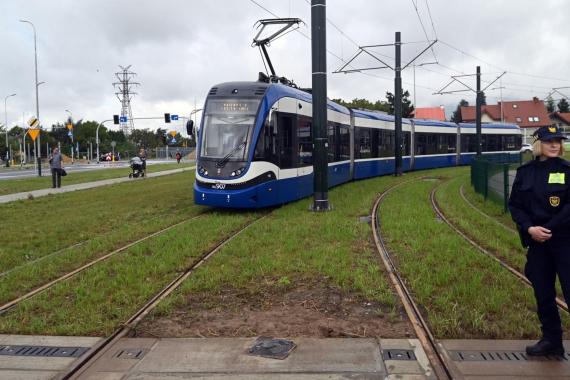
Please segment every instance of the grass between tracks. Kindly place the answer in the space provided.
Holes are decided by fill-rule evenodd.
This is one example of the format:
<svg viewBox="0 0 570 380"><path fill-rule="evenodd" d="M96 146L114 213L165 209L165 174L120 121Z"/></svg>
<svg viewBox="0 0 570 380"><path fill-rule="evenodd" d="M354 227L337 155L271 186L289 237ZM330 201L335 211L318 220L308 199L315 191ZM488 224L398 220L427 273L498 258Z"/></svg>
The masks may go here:
<svg viewBox="0 0 570 380"><path fill-rule="evenodd" d="M540 333L534 310L534 301L531 289L524 286L518 280L499 265L469 245L443 222L437 220L428 198L435 181L419 181L402 187L388 196L381 208L381 219L388 246L395 257L399 268L414 295L416 300L422 307L437 338L537 338Z"/></svg>
<svg viewBox="0 0 570 380"><path fill-rule="evenodd" d="M508 214L503 213L502 208L490 201L485 202L483 197L475 193L469 182L469 175L466 173L443 183L436 192L436 198L440 208L447 218L464 233L477 243L523 274L526 261L526 249L522 248L518 234L501 227L498 223L505 225L516 230L516 226ZM467 199L477 208L491 217L491 219L484 216L473 210L460 196L460 188L462 184ZM562 297L562 292L558 281L556 285L558 295Z"/></svg>
<svg viewBox="0 0 570 380"><path fill-rule="evenodd" d="M151 317L161 317L177 310L192 310L192 304L188 304L189 294L202 293L218 295L228 291L236 290L250 299L259 299L264 292L280 294L301 285L336 287L363 301L374 301L382 305L380 315L397 319L399 303L391 287L372 241L370 225L359 220L359 217L370 215L372 206L378 194L396 182L412 179L425 173L412 173L400 178L388 176L350 183L330 190L329 199L333 212L313 213L307 211L313 199L302 200L275 210L267 220L253 227L226 247L205 266L201 268L174 294L159 305ZM211 310L225 307L219 303L220 297L212 297Z"/></svg>
<svg viewBox="0 0 570 380"><path fill-rule="evenodd" d="M128 167L112 168L96 169L87 171L75 172L69 171L67 176L62 178L62 185L64 186L83 183L123 177L127 177L133 171ZM20 179L0 180L0 195L4 195L35 190L51 188L52 184L52 179L49 169L43 171L43 177ZM147 166L147 173L151 173L168 170L192 166L194 163L184 163L178 164L175 163L171 164L159 164Z"/></svg>
<svg viewBox="0 0 570 380"><path fill-rule="evenodd" d="M132 247L125 252L111 258L46 291L24 302L0 317L0 332L4 333L62 335L108 335L136 311L162 288L200 256L254 217L255 213L231 212L213 212L175 228L161 235Z"/></svg>
<svg viewBox="0 0 570 380"><path fill-rule="evenodd" d="M0 239L0 303L6 302L36 287L62 275L94 259L137 239L205 211L207 208L194 205L192 193L193 173L181 173L162 177L152 178L76 192L66 193L29 200L0 204L0 220L5 221Z"/></svg>

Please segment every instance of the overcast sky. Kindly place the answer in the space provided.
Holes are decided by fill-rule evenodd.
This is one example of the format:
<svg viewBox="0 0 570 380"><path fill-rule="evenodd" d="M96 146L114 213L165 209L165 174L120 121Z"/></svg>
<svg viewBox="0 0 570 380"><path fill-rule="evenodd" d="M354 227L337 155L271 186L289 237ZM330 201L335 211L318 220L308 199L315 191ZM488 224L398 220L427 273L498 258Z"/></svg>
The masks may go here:
<svg viewBox="0 0 570 380"><path fill-rule="evenodd" d="M302 87L311 87L310 4L302 0L0 0L0 100L14 92L18 95L7 100L8 126L35 115L34 47L32 27L18 20L23 19L34 22L37 32L39 81L46 82L39 87L40 116L43 125L48 127L67 118L66 109L72 111L74 119L101 121L121 112L112 84L120 65L130 65L141 85L132 101L133 117L161 116L165 112L187 116L196 107L201 108L209 88L220 82L256 80L258 71L265 71L259 51L251 46L257 20L276 16L301 18L305 23L297 32L290 33L273 43L268 50L278 74L292 79ZM329 98L384 100L386 91L393 91L393 72L389 70L350 74L331 74L353 56L359 45L393 43L396 30L402 32L404 62L411 59L428 45L425 40L439 38L439 42L417 60L418 64L440 62L416 68L416 97L418 107L445 105L449 114L462 97L474 104L474 94L469 92L446 95L432 95L451 81L450 75L473 74L477 65L481 66L484 82L489 83L504 71L508 73L486 91L488 104L500 99L501 86L504 100L543 98L554 88L570 86L570 4L563 0L349 0L328 0L327 5L327 48L328 94ZM413 70L411 66L403 72L403 86L413 94ZM378 55L393 64L394 47L376 49ZM364 59L353 62L352 68L378 66L377 62ZM160 122L136 122L135 127L154 129L165 125ZM475 78L464 77L465 83L475 87ZM462 89L462 85L454 84L448 90ZM562 89L562 93L570 96L570 89Z"/></svg>

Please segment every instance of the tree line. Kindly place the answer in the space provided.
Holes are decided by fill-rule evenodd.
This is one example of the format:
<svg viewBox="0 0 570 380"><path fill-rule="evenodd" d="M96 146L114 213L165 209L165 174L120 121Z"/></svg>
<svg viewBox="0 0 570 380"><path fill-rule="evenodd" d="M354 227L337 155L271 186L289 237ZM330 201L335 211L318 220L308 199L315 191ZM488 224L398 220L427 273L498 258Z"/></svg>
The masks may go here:
<svg viewBox="0 0 570 380"><path fill-rule="evenodd" d="M159 128L153 131L149 129L135 129L128 137L121 130L112 130L102 125L99 129L99 146L101 155L113 151L112 142L115 142L114 151L119 153L124 157L129 157L136 154L141 147L150 150L167 146L174 147L195 146L195 141L182 137L178 131L174 137L165 129ZM60 145L62 153L69 156L71 152L72 140L71 132L73 136L73 148L75 152L78 143L80 157L87 156L92 147L93 157L96 153L96 131L99 123L95 121L86 121L82 120L74 121L69 119L65 122L52 125L50 129L42 129L40 133L41 141L41 151L42 157L46 157L46 143L52 148ZM20 126L15 126L8 130L8 142L15 158L25 140L24 150L28 145L31 153L34 145L31 138L27 133L27 128L25 129ZM3 126L0 130L0 151L5 158L6 146L5 136L6 130ZM66 126L70 124L74 127L70 130Z"/></svg>

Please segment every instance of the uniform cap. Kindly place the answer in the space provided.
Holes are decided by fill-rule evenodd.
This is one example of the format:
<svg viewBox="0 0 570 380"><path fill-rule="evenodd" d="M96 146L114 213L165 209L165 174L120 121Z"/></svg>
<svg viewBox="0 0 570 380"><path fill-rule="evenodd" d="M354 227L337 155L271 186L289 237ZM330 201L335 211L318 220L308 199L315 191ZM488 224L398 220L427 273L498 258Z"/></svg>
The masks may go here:
<svg viewBox="0 0 570 380"><path fill-rule="evenodd" d="M547 126L549 127L544 126L546 127L541 127L532 135L538 140L542 141L546 141L556 139L567 139L567 137L563 135L559 128L556 126Z"/></svg>

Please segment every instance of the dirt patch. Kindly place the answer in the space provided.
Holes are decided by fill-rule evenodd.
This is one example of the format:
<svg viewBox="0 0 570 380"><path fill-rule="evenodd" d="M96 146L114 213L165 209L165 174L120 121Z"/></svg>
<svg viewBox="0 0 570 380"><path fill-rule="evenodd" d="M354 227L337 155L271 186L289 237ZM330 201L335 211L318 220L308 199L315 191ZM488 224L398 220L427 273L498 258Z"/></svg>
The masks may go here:
<svg viewBox="0 0 570 380"><path fill-rule="evenodd" d="M253 336L304 337L368 337L401 338L414 336L413 329L402 312L343 292L336 288L317 284L312 286L304 285L286 289L265 289L254 293L232 289L222 291L216 294L207 293L190 295L186 306L165 316L145 319L136 329L135 336L158 337L249 337Z"/></svg>

